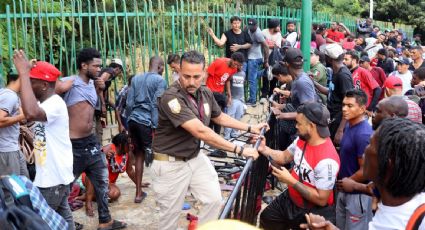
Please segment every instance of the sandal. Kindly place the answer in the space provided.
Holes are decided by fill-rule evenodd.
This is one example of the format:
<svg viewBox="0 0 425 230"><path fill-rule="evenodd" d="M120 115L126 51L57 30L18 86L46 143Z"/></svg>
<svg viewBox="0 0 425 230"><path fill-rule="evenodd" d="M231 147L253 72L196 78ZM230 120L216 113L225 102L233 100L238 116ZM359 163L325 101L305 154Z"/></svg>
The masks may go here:
<svg viewBox="0 0 425 230"><path fill-rule="evenodd" d="M123 222L117 220L113 220L112 224L110 226L104 227L100 228L102 227L97 228L97 230L111 230L122 229L127 227L127 224Z"/></svg>
<svg viewBox="0 0 425 230"><path fill-rule="evenodd" d="M145 192L143 192L141 197L137 197L137 195L134 200L135 203L140 203L147 197L147 193Z"/></svg>

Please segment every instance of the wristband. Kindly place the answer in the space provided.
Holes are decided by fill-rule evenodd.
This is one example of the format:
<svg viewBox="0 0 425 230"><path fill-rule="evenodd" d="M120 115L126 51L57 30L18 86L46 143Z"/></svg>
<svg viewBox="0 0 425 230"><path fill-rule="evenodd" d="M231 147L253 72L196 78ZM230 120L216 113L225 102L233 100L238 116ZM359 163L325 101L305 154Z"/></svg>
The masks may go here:
<svg viewBox="0 0 425 230"><path fill-rule="evenodd" d="M247 132L250 133L251 131L251 125L248 125L248 127Z"/></svg>
<svg viewBox="0 0 425 230"><path fill-rule="evenodd" d="M235 145L234 150L233 148L233 153L237 154L236 153L237 147L239 145Z"/></svg>
<svg viewBox="0 0 425 230"><path fill-rule="evenodd" d="M239 156L243 156L242 155L244 148L245 147L240 146L240 150L238 154Z"/></svg>

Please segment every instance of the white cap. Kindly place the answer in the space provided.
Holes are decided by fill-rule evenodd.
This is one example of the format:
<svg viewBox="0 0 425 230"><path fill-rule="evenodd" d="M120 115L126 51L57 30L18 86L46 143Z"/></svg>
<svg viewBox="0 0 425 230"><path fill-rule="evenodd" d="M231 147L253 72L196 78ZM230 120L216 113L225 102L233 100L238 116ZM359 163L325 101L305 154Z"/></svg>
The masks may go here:
<svg viewBox="0 0 425 230"><path fill-rule="evenodd" d="M320 47L321 51L326 55L333 59L337 59L340 55L344 53L344 51L342 47L338 44L334 43L332 43Z"/></svg>
<svg viewBox="0 0 425 230"><path fill-rule="evenodd" d="M111 64L114 63L121 66L121 68L123 68L123 64L122 60L118 58L115 58L111 60Z"/></svg>

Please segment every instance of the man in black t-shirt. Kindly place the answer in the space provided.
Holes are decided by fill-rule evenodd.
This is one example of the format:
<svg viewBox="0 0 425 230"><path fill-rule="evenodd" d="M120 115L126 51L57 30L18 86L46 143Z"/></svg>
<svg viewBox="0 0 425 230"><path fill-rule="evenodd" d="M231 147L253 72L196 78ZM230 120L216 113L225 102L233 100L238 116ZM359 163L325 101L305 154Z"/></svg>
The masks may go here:
<svg viewBox="0 0 425 230"><path fill-rule="evenodd" d="M384 48L378 50L377 55L378 61L377 66L383 69L387 76L392 72L394 71L394 64L393 59L389 58L388 55L388 51Z"/></svg>
<svg viewBox="0 0 425 230"><path fill-rule="evenodd" d="M346 121L342 117L342 102L347 91L348 91L354 88L351 73L349 69L343 64L344 52L341 46L337 44L329 44L325 46L324 52L326 56L326 61L328 65L332 67L333 72L331 81L329 84L329 88L323 87L319 83L315 82L316 88L322 93L329 96L328 97L327 107L330 113L331 121L329 126L331 137L337 146L342 138L343 130Z"/></svg>
<svg viewBox="0 0 425 230"><path fill-rule="evenodd" d="M237 16L230 17L231 29L223 33L220 39L216 36L211 28L207 29L208 34L212 37L215 43L220 47L225 46L225 57L230 58L233 53L238 51L244 54L246 61L248 57L247 53L250 47L251 47L252 41L247 31L241 30L241 22L242 22L241 18Z"/></svg>

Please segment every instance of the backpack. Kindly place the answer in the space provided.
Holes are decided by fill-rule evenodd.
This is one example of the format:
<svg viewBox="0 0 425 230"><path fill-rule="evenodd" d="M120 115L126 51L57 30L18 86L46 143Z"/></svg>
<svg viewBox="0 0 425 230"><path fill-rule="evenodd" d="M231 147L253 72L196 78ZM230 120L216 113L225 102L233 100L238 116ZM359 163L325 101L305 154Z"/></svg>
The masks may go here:
<svg viewBox="0 0 425 230"><path fill-rule="evenodd" d="M271 66L276 65L274 64L278 63L283 60L283 56L281 52L279 47L275 46L274 46L269 56L268 63Z"/></svg>
<svg viewBox="0 0 425 230"><path fill-rule="evenodd" d="M29 195L29 193L26 188L23 181L16 175L10 176L5 176L0 179L0 204L3 210L0 213L0 223L1 229L6 230L14 230L18 229L33 230L41 230L50 229L44 220L34 211Z"/></svg>
<svg viewBox="0 0 425 230"><path fill-rule="evenodd" d="M406 229L407 230L418 230L422 223L425 215L425 204L422 204L417 208L411 216L407 224Z"/></svg>

